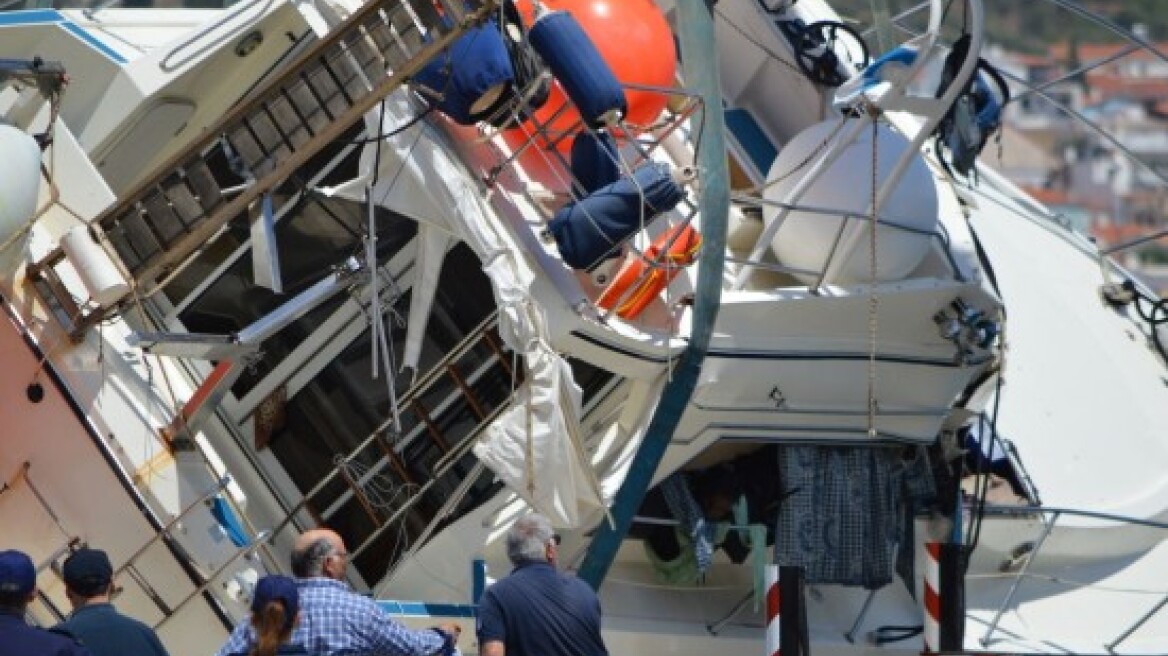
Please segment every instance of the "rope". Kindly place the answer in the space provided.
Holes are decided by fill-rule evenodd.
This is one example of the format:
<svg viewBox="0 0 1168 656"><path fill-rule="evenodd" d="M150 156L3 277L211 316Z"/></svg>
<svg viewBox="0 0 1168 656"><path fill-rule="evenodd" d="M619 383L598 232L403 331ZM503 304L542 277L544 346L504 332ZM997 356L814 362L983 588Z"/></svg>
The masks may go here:
<svg viewBox="0 0 1168 656"><path fill-rule="evenodd" d="M868 394L868 413L867 420L868 437L873 440L878 434L875 424L877 410L876 389L876 359L878 320L878 299L876 290L877 280L877 238L878 154L877 142L878 134L877 108L869 105L868 110L872 120L872 148L870 189L871 193L869 217L870 223L869 248L870 265L869 310L868 325L869 333Z"/></svg>

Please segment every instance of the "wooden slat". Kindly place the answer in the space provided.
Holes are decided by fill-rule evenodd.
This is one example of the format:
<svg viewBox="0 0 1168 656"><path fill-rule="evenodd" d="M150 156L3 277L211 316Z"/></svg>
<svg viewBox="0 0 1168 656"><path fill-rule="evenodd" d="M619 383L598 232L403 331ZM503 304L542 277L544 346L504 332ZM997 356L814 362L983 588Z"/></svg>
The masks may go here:
<svg viewBox="0 0 1168 656"><path fill-rule="evenodd" d="M186 232L185 227L174 212L161 189L156 189L143 198L143 206L145 210L145 217L160 241L164 246L168 245Z"/></svg>
<svg viewBox="0 0 1168 656"><path fill-rule="evenodd" d="M312 134L318 132L329 120L329 116L321 106L322 102L316 95L306 81L301 79L288 87L285 92L290 99L293 108Z"/></svg>
<svg viewBox="0 0 1168 656"><path fill-rule="evenodd" d="M204 217L204 212L194 194L184 178L176 174L167 178L162 184L166 196L173 208L180 221L187 226Z"/></svg>
<svg viewBox="0 0 1168 656"><path fill-rule="evenodd" d="M298 149L308 142L312 136L305 125L305 120L298 114L287 96L281 95L269 103L268 107L269 113L280 132L293 149Z"/></svg>
<svg viewBox="0 0 1168 656"><path fill-rule="evenodd" d="M206 163L200 159L183 167L186 179L195 193L199 203L205 212L209 212L218 206L222 198L220 188Z"/></svg>

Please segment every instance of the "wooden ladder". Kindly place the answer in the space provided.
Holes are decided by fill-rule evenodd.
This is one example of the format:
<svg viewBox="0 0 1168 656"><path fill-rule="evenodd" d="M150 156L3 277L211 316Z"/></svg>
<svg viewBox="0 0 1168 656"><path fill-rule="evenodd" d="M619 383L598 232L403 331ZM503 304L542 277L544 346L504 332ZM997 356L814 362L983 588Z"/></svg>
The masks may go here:
<svg viewBox="0 0 1168 656"><path fill-rule="evenodd" d="M467 30L485 19L497 7L497 0L464 3L459 0L372 0L205 132L201 138L160 166L155 172L91 222L91 230L117 254L136 287L149 292L261 196L271 191L347 130ZM73 299L53 268L65 258L59 247L28 268L28 276L38 294L75 340L106 314L99 309L86 313ZM110 307L118 310L130 298L132 291ZM222 173L224 157L236 175ZM243 181L238 193L225 192Z"/></svg>

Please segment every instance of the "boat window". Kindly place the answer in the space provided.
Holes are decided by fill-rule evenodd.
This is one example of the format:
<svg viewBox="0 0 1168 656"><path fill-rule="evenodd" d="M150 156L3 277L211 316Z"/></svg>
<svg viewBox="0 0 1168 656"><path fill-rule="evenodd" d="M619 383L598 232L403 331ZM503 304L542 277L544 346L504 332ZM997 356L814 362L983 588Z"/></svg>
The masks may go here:
<svg viewBox="0 0 1168 656"><path fill-rule="evenodd" d="M419 380L433 370L433 381L422 393L410 393L411 375L399 373L395 380L402 428L377 432L391 414L389 391L385 379L371 379L372 357L369 330L364 330L333 360L282 404L282 420L270 432L268 446L301 492L308 492L329 474L346 455L355 454L339 476L308 502L308 509L323 523L339 531L353 550L370 541L353 563L367 580L378 580L418 537L448 499L456 493L478 464L473 454L456 452L496 410L507 404L512 390L511 358L493 329L472 334L495 310L493 292L473 251L461 244L451 250L445 260L423 344ZM498 487L489 471L481 473L446 521L451 521L486 500ZM390 343L397 362L401 362L406 334L404 321L391 321ZM403 317L409 306L408 293L395 304ZM374 432L378 433L369 447L355 451ZM410 506L398 519L393 516L409 500ZM457 347L469 336L473 336L464 352Z"/></svg>

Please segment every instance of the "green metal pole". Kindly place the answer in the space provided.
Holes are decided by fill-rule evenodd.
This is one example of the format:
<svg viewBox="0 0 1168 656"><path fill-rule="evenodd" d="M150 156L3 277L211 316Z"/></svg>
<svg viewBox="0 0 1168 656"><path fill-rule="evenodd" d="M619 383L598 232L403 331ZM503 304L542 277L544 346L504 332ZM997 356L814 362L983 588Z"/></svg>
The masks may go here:
<svg viewBox="0 0 1168 656"><path fill-rule="evenodd" d="M712 4L709 0L678 0L676 20L687 87L701 96L703 103L700 151L697 158L702 192L699 202L703 238L689 345L679 359L671 379L667 384L638 451L611 508L612 524L603 521L577 574L594 588L599 589L642 501L696 385L711 337L720 304L729 200L728 171L724 138L725 125L720 86Z"/></svg>

